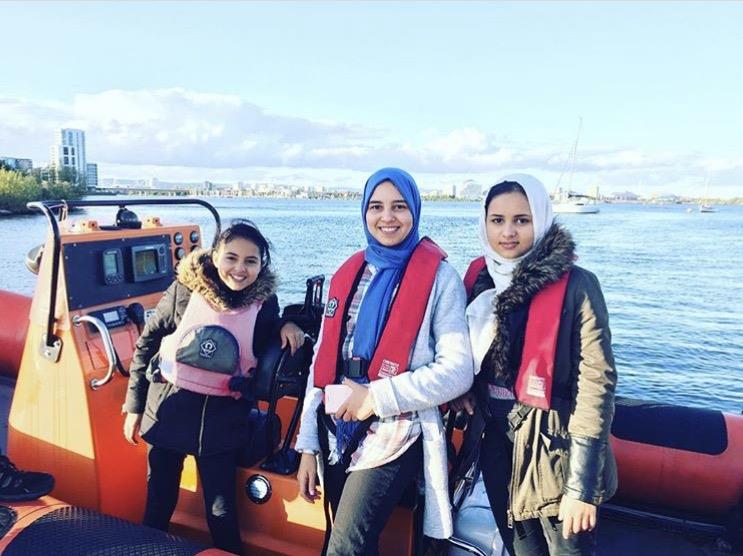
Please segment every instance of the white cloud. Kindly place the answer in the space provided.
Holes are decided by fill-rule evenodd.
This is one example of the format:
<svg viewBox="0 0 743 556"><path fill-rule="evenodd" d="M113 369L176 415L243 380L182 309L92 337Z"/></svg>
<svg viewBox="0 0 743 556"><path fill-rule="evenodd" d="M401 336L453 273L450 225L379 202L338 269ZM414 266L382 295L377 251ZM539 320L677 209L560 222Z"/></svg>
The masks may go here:
<svg viewBox="0 0 743 556"><path fill-rule="evenodd" d="M99 162L102 176L156 175L162 179L184 179L187 174L195 176L190 181L222 176L226 179L250 179L250 175L290 175L297 179L364 182L357 178L381 166L397 165L430 178L430 183L476 176L483 184L511 171L530 171L542 177L548 185L555 183L566 165L565 145L535 144L533 136L505 140L497 134L470 127L446 130L428 129L412 137L393 129L370 128L348 122L316 121L291 115L274 114L237 96L172 88L134 91L112 90L94 94L77 94L69 103L0 97L0 155L33 158L38 165L46 160L54 132L62 126L86 129L89 160ZM704 158L700 153L650 152L627 146L579 147L574 181L578 189L599 182L608 190L631 186L641 181L651 187L691 187L711 175L710 183L733 190L743 184L743 159Z"/></svg>

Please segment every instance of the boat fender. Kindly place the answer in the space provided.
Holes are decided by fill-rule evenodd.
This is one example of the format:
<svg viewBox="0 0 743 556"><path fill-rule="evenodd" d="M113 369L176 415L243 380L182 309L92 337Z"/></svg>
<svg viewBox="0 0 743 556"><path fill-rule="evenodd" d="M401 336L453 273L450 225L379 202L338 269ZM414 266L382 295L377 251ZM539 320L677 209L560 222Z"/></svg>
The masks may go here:
<svg viewBox="0 0 743 556"><path fill-rule="evenodd" d="M23 352L29 324L29 314L32 301L30 297L6 291L0 289L0 305L3 315L3 324L0 328L0 374L13 378L17 376Z"/></svg>

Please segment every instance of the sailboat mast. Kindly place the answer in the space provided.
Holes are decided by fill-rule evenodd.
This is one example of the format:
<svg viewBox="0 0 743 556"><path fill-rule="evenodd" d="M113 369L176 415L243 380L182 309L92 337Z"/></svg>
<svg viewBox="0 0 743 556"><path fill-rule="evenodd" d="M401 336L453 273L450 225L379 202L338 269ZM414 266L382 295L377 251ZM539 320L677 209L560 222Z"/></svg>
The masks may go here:
<svg viewBox="0 0 743 556"><path fill-rule="evenodd" d="M575 164L577 156L577 148L582 128L582 117L579 117L579 125L575 140L569 153L557 182L555 189L555 197L569 197L575 168ZM561 186L562 180L569 165L570 167L570 171L566 194L563 193Z"/></svg>
<svg viewBox="0 0 743 556"><path fill-rule="evenodd" d="M572 182L575 168L575 164L577 155L577 148L582 128L582 117L579 117L579 124L577 133L575 141L572 148L571 165L569 183L568 187L570 191L572 187Z"/></svg>

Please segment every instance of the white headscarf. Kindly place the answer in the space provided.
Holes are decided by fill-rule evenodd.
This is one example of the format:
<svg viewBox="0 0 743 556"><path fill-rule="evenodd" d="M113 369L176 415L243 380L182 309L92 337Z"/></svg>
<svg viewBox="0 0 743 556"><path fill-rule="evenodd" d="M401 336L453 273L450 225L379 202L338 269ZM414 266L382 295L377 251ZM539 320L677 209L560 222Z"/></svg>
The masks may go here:
<svg viewBox="0 0 743 556"><path fill-rule="evenodd" d="M492 247L487 239L486 226L487 219L486 208L480 210L479 238L489 273L495 284L496 293L499 294L510 286L513 272L520 262L541 239L552 224L553 220L552 204L548 192L541 181L528 174L510 174L499 180L498 184L507 181L518 183L525 191L532 215L532 222L534 229L534 243L528 251L516 259L507 259L498 254Z"/></svg>
<svg viewBox="0 0 743 556"><path fill-rule="evenodd" d="M467 308L466 313L476 372L479 372L482 361L496 333L496 322L493 316L493 307L496 297L510 286L513 272L521 261L542 238L553 222L552 204L547 191L542 182L532 176L524 174L511 174L501 179L497 183L505 181L517 182L525 191L532 215L532 222L534 229L534 245L523 255L515 259L507 259L499 255L488 243L486 231L486 211L481 207L480 212L479 236L488 271L496 287L483 291Z"/></svg>

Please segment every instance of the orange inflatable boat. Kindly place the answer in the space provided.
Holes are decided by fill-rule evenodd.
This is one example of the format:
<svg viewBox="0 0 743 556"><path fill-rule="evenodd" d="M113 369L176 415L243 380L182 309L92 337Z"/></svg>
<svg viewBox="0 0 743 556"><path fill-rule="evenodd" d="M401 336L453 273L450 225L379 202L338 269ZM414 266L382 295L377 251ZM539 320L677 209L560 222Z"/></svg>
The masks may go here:
<svg viewBox="0 0 743 556"><path fill-rule="evenodd" d="M121 406L127 382L126 371L142 326L172 279L179 259L202 243L201 230L195 225L163 222L156 216L141 220L119 200L32 203L49 221L49 233L41 251L32 255L28 266L39 274L33 298L0 291L0 373L16 380L8 428L8 455L21 468L45 470L57 478L53 495L36 502L0 506L0 526L7 525L0 539L0 552L7 554L34 554L37 546L59 546L58 554L92 554L101 538L130 547L115 554L218 554L205 548L209 541L194 460L186 458L179 501L172 523L172 536L138 526L144 509L146 469L144 442L133 448L123 439ZM714 411L619 399L611 440L618 460L620 485L618 503L658 514L665 511L740 528L735 516L743 510L743 417ZM258 364L264 411L269 415L265 432L266 456L257 463L246 458L236 477L244 553L260 555L315 555L322 547L326 522L322 503L310 504L299 498L295 477L297 456L292 449L312 347L310 341L307 348L291 358L277 346ZM382 555L421 555L428 545L420 533L420 500L414 495L396 510L381 538ZM305 303L284 310L305 315L309 336L316 336L322 311L322 277L309 278ZM119 207L118 216L108 224L85 218L75 221L54 214L55 209L88 206ZM207 203L196 199L126 200L127 207L194 204L211 211L219 234L219 214ZM166 547L147 552L143 546Z"/></svg>

